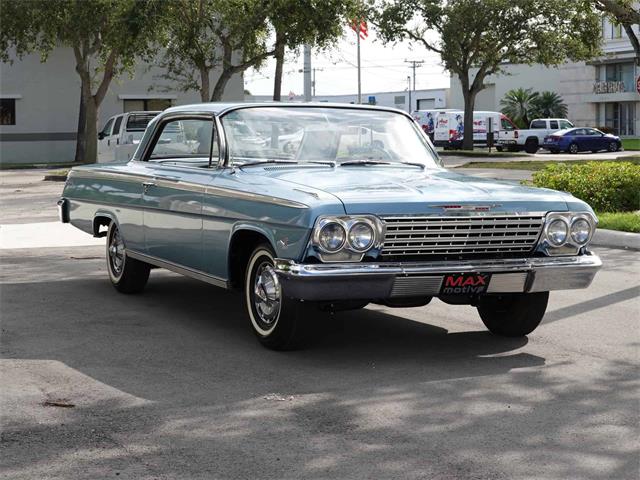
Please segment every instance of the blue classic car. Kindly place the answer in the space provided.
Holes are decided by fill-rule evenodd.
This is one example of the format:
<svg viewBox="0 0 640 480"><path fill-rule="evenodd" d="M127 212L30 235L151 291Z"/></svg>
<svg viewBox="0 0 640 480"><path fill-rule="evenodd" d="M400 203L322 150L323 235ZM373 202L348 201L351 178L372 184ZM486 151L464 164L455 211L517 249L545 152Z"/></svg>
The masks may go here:
<svg viewBox="0 0 640 480"><path fill-rule="evenodd" d="M258 339L270 349L294 348L305 336L309 320L307 309L337 310L361 308L371 302L394 307L423 307L435 296L446 303L474 305L487 328L496 335L523 336L533 331L543 319L550 290L588 288L602 261L587 248L598 222L590 206L567 193L524 187L465 176L444 169L427 136L408 115L398 110L365 106L316 104L200 104L167 109L150 123L132 160L125 164L82 166L71 170L59 204L61 219L94 236L107 236L106 258L110 280L118 291L129 294L143 291L153 267L165 268L221 287L241 291L250 323Z"/></svg>
<svg viewBox="0 0 640 480"><path fill-rule="evenodd" d="M567 152L575 154L582 151L591 151L594 153L604 150L615 152L622 148L622 144L620 138L610 134L606 134L597 129L589 128L572 128L558 131L544 138L543 148L547 149L553 153L563 152Z"/></svg>

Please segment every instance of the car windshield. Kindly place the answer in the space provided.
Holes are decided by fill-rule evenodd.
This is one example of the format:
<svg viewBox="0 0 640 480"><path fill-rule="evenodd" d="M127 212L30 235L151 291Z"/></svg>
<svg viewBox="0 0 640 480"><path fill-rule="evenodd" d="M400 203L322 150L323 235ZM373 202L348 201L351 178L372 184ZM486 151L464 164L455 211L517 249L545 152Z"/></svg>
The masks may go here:
<svg viewBox="0 0 640 480"><path fill-rule="evenodd" d="M264 162L309 163L328 163L356 165L384 164L389 165L406 163L415 164L429 168L439 167L437 156L428 141L410 119L399 113L374 109L315 107L250 107L232 111L221 118L228 144L230 162L235 165L258 164Z"/></svg>

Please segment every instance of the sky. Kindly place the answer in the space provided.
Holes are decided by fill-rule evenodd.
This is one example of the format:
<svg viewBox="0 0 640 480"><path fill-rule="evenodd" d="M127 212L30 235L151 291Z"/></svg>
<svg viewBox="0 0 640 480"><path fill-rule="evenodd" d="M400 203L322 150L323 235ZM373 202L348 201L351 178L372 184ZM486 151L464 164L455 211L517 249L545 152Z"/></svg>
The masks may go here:
<svg viewBox="0 0 640 480"><path fill-rule="evenodd" d="M406 90L408 86L407 76L413 75L410 66L403 60L424 60L424 64L416 70L416 82L415 89L444 88L449 87L449 76L441 65L439 56L420 45L404 41L395 45L384 45L376 36L375 32L370 28L368 38L361 41L362 93ZM357 49L355 32L345 28L345 36L335 47L326 52L312 51L312 68L316 68L316 95L353 94L357 93ZM303 74L298 71L303 69L303 54L296 55L290 51L285 60L282 89L283 98L292 92L297 96L303 96ZM254 95L272 95L275 60L271 57L259 71L252 69L245 72L245 87Z"/></svg>

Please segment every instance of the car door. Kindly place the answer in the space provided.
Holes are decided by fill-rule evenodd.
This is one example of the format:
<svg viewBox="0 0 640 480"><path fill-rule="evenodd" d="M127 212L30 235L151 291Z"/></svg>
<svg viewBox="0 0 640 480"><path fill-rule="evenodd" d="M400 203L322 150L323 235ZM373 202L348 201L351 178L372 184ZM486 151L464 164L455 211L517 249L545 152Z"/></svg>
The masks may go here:
<svg viewBox="0 0 640 480"><path fill-rule="evenodd" d="M212 172L210 158L212 132L214 127L211 115L204 116L188 115L189 116L168 117L157 126L155 135L143 156L151 180L145 182L143 191L144 229L146 253L161 260L194 270L203 270L203 221L202 217L203 203L206 186L211 182Z"/></svg>
<svg viewBox="0 0 640 480"><path fill-rule="evenodd" d="M109 149L108 161L117 161L117 153L118 147L120 143L120 134L122 126L123 115L119 115L114 118L114 122L113 127L111 133L107 138L107 146Z"/></svg>
<svg viewBox="0 0 640 480"><path fill-rule="evenodd" d="M578 145L578 151L584 151L589 149L588 145L589 143L589 139L586 133L585 129L577 129L573 131L572 141Z"/></svg>
<svg viewBox="0 0 640 480"><path fill-rule="evenodd" d="M600 132L594 129L586 129L587 134L589 141L588 139L589 150L596 151L605 149L608 147L604 143L603 138Z"/></svg>
<svg viewBox="0 0 640 480"><path fill-rule="evenodd" d="M112 116L107 122L103 128L98 135L98 163L109 162L110 150L110 144L109 140L114 122L114 118Z"/></svg>

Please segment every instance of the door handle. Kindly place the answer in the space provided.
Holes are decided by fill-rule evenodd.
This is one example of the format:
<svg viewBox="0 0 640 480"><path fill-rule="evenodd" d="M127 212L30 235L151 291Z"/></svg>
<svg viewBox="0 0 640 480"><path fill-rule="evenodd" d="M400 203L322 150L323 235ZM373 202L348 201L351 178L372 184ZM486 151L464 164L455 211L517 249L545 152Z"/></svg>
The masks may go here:
<svg viewBox="0 0 640 480"><path fill-rule="evenodd" d="M107 140L107 145L110 146L110 139Z"/></svg>
<svg viewBox="0 0 640 480"><path fill-rule="evenodd" d="M157 185L153 182L142 182L143 192L143 194L146 194L149 188L154 186Z"/></svg>

